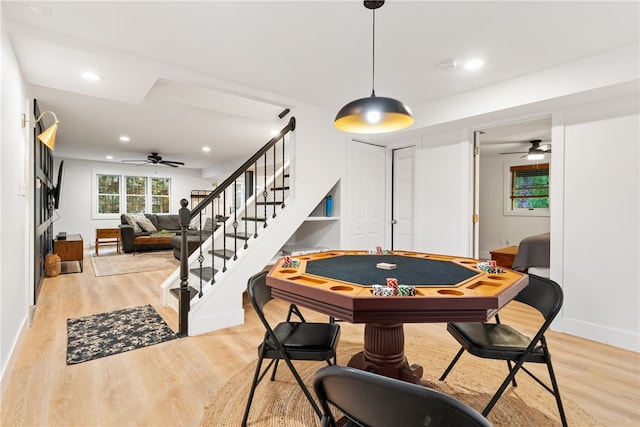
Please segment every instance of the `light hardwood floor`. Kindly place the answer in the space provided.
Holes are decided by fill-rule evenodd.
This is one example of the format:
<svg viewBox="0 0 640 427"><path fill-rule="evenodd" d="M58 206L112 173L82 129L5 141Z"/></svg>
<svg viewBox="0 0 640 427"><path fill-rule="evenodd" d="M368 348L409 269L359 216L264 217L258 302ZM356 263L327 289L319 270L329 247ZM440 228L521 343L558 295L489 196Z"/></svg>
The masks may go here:
<svg viewBox="0 0 640 427"><path fill-rule="evenodd" d="M0 426L196 426L218 389L238 370L256 358L256 347L262 338L263 330L249 304L245 304L245 324L199 336L189 337L72 366L66 366L66 319L150 303L156 308L172 328L177 329L176 313L159 305L160 297L159 285L170 272L162 271L96 278L88 253L84 263L84 273L67 274L45 280L32 326L25 333L2 401ZM607 426L640 426L640 354L558 333L550 333L548 339L563 397L578 403ZM502 319L524 330L533 330L534 317L530 311L513 305L503 310ZM405 325L406 336L449 336L442 324ZM362 338L362 325L341 324L343 339L356 340ZM286 303L269 304L269 316L281 320L286 312ZM326 320L326 316L318 315L318 319Z"/></svg>

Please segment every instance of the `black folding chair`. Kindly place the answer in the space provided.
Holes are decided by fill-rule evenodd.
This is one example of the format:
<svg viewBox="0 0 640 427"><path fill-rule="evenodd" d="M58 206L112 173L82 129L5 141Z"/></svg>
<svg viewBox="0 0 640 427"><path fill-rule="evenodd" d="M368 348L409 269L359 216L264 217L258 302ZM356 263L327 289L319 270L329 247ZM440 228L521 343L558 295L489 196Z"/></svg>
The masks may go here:
<svg viewBox="0 0 640 427"><path fill-rule="evenodd" d="M509 374L482 413L486 417L511 382L516 386L515 377L520 368L529 375L555 397L563 426L567 425L556 378L553 369L550 355L544 334L562 307L563 299L563 293L561 287L555 282L546 278L533 275L529 275L529 284L513 299L537 309L544 318L543 324L532 339L522 334L513 328L500 322L498 316L496 323L449 323L446 328L454 338L460 343L462 347L445 371L439 380L444 380L465 350L478 357L490 359L507 360L509 368ZM526 362L543 363L547 365L552 387L548 386L522 365ZM515 364L512 368L511 361Z"/></svg>
<svg viewBox="0 0 640 427"><path fill-rule="evenodd" d="M443 393L426 387L352 368L333 365L321 369L314 374L313 384L315 392L318 397L323 411L322 427L336 426L336 421L331 411L330 404L339 410L350 420L352 425L378 427L404 426L455 427L482 427L491 426L488 420L472 408L452 397Z"/></svg>
<svg viewBox="0 0 640 427"><path fill-rule="evenodd" d="M250 301L258 316L266 329L263 342L258 346L258 360L242 424L246 426L253 397L257 386L269 370L273 366L271 381L275 379L278 363L280 359L284 360L320 419L321 411L292 363L293 360L324 361L331 365L336 356L336 349L340 334L340 326L334 323L307 323L295 304L290 305L286 321L277 324L275 328L271 327L264 314L263 309L266 304L272 300L271 288L266 285L266 278L267 272L263 271L253 276L249 279L247 288ZM262 365L264 358L271 360L261 373ZM300 318L299 322L290 321L293 314Z"/></svg>

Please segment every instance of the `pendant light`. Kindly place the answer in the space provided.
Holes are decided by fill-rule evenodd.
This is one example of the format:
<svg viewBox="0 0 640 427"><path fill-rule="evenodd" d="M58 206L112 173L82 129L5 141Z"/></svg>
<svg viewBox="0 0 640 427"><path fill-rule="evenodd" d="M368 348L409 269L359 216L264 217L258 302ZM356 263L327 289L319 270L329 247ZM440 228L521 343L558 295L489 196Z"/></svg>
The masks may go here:
<svg viewBox="0 0 640 427"><path fill-rule="evenodd" d="M364 6L373 11L373 41L372 92L370 97L355 100L345 105L338 113L334 121L334 126L338 129L346 132L372 134L389 132L403 129L408 127L414 123L414 119L410 110L404 103L392 98L375 96L375 10L383 5L385 1L364 1Z"/></svg>

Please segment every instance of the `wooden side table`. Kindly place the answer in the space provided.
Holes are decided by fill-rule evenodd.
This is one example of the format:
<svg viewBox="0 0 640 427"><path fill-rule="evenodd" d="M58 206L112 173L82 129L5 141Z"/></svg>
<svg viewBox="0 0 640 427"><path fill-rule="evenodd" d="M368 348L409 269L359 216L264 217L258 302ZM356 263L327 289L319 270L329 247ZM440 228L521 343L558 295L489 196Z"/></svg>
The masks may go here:
<svg viewBox="0 0 640 427"><path fill-rule="evenodd" d="M68 234L65 240L54 239L53 246L53 252L60 257L61 262L78 261L80 266L80 272L83 272L83 266L84 246L82 236L79 234Z"/></svg>
<svg viewBox="0 0 640 427"><path fill-rule="evenodd" d="M120 228L96 228L95 252L97 257L99 254L99 249L100 245L105 246L111 246L116 245L117 253L120 253L121 237Z"/></svg>
<svg viewBox="0 0 640 427"><path fill-rule="evenodd" d="M498 265L505 268L511 268L516 255L518 250L518 246L511 246L507 247L490 251L492 261L495 260Z"/></svg>

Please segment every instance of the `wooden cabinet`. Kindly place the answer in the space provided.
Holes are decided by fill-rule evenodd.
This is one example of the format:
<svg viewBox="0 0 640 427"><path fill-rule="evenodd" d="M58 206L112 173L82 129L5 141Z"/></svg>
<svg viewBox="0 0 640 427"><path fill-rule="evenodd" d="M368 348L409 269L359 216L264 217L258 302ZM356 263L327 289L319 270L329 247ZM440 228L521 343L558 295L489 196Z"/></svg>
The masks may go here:
<svg viewBox="0 0 640 427"><path fill-rule="evenodd" d="M80 234L71 234L66 236L65 240L54 239L54 253L60 257L61 262L75 261L79 262L81 272L83 271L83 267L84 245L82 237Z"/></svg>
<svg viewBox="0 0 640 427"><path fill-rule="evenodd" d="M498 265L505 268L511 268L516 255L518 250L518 246L511 246L507 247L490 251L492 261L495 260Z"/></svg>

